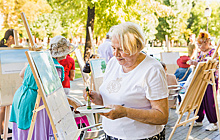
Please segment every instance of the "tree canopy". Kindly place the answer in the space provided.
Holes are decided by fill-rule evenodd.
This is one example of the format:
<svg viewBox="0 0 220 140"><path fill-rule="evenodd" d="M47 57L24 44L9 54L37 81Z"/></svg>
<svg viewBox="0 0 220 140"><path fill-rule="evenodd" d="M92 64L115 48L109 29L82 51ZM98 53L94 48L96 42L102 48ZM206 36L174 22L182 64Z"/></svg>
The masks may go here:
<svg viewBox="0 0 220 140"><path fill-rule="evenodd" d="M93 8L94 6L94 21L92 21L94 25L93 30L94 38L103 38L112 26L127 21L131 21L141 25L145 33L146 40L154 40L154 39L163 41L166 34L171 39L179 41L188 39L189 35L192 33L198 34L201 29L206 30L206 26L207 20L204 16L204 11L207 6L204 0L129 0L54 0L0 0L0 12L3 16L4 21L2 26L4 30L9 28L13 28L18 30L21 36L27 36L19 13L24 12L27 18L32 32L35 36L40 38L47 37L51 37L60 34L66 37L70 38L70 31L75 36L80 36L84 38L86 37L86 30L88 14L88 7ZM212 13L209 19L209 31L212 36L219 37L220 31L219 33L220 3L218 0L213 0L209 5L212 9Z"/></svg>

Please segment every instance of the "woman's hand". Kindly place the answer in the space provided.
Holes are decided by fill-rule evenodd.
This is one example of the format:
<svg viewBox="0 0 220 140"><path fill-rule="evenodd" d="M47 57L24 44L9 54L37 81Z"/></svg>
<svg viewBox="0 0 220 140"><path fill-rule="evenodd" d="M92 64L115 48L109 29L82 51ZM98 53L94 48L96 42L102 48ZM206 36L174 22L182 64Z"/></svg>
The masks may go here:
<svg viewBox="0 0 220 140"><path fill-rule="evenodd" d="M103 105L103 100L101 95L95 91L91 90L89 90L89 93L90 99L94 104L99 105ZM85 88L83 91L83 96L86 101L87 101L87 93Z"/></svg>
<svg viewBox="0 0 220 140"><path fill-rule="evenodd" d="M195 65L195 67L198 63L198 62L194 60L190 60L188 61L189 65Z"/></svg>
<svg viewBox="0 0 220 140"><path fill-rule="evenodd" d="M124 107L120 105L112 105L107 107L112 108L112 110L110 112L106 113L98 113L101 115L105 116L105 117L113 120L116 119L124 117L126 117L127 113L126 111L126 107Z"/></svg>

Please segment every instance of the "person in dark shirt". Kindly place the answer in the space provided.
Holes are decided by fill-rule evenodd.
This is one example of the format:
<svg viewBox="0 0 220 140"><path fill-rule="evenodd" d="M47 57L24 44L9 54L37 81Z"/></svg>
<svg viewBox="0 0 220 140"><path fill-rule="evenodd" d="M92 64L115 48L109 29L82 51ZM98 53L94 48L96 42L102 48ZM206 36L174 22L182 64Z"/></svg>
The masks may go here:
<svg viewBox="0 0 220 140"><path fill-rule="evenodd" d="M3 40L2 38L0 42L0 47L11 47L12 44L15 44L14 37L14 29L8 29L5 33Z"/></svg>

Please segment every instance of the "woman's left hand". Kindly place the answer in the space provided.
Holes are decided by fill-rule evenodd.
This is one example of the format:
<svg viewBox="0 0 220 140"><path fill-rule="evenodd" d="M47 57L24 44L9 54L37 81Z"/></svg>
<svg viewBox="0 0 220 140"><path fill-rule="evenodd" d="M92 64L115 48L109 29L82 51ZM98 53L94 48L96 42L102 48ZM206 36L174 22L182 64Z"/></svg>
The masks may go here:
<svg viewBox="0 0 220 140"><path fill-rule="evenodd" d="M111 105L107 107L112 108L112 110L110 112L106 113L98 113L101 115L105 116L105 117L113 120L116 119L124 117L126 117L127 113L126 112L126 107L125 107L121 105Z"/></svg>

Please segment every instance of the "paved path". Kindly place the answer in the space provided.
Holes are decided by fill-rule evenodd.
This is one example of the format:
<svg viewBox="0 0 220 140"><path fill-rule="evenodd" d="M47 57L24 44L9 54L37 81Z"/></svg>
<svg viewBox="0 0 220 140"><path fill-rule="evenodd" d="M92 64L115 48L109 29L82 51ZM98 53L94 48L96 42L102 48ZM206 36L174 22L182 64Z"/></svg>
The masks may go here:
<svg viewBox="0 0 220 140"><path fill-rule="evenodd" d="M201 127L194 127L191 132L189 139L194 140L220 140L220 135L218 130L216 131L205 131L205 127L209 124L205 116L205 118L203 122L204 125ZM82 91L84 88L82 77L73 81L71 81L71 90L70 94L85 103L85 102L82 96ZM175 124L177 120L178 117L176 113L174 112L177 110L173 109L170 109L169 118L168 122L166 126L166 140L167 140L172 130L172 128ZM172 138L172 140L184 140L186 137L189 127L188 125L186 126L182 126L177 128ZM219 96L218 95L218 100L220 100ZM182 118L185 119L185 116ZM192 113L191 115L193 115Z"/></svg>

